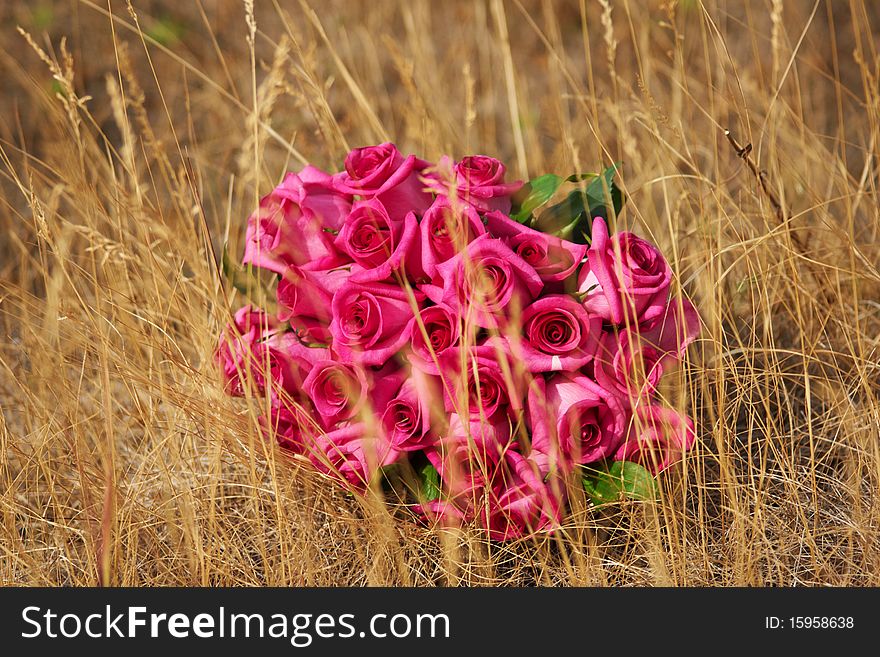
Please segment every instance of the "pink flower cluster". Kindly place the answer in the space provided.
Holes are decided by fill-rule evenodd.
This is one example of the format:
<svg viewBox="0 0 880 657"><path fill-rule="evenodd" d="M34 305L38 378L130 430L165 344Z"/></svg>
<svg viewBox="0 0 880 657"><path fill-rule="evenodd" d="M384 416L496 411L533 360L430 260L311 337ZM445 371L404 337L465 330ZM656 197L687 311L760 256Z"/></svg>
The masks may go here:
<svg viewBox="0 0 880 657"><path fill-rule="evenodd" d="M278 274L276 311L243 306L222 336L216 356L230 394L261 393L271 401L271 413L262 419L266 433L351 489L365 490L384 467L397 463L437 469L440 495L415 507L422 517L449 523L480 523L494 539L504 540L555 527L564 514L569 476L580 467L606 460L634 460L655 473L679 458L695 439L692 420L656 402L659 379L699 333L699 316L688 301L670 297L671 268L655 246L628 231L610 235L602 217L594 220L590 247L534 230L510 218L512 198L523 184L505 181L505 165L489 156L473 156L430 164L387 144L352 150L341 173L331 175L310 166L289 175L264 199L248 222L243 263Z"/></svg>

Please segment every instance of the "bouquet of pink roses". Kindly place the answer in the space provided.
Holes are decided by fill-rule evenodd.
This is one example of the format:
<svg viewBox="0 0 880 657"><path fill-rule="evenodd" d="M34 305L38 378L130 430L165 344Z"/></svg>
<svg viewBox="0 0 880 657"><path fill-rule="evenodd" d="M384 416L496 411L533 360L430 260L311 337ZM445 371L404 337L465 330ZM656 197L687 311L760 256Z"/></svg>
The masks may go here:
<svg viewBox="0 0 880 657"><path fill-rule="evenodd" d="M653 495L654 475L681 457L695 439L692 421L658 402L657 382L699 333L699 317L689 301L670 297L671 269L658 248L630 232L609 233L608 220L619 213L623 198L614 182L615 166L596 176L542 176L527 183L505 181L505 165L492 157L478 156L428 163L387 144L352 150L342 172L331 175L310 166L286 176L248 220L243 269L223 263L237 288L253 293L254 269L267 270L277 282L272 310L244 305L221 337L216 357L230 395L264 394L270 412L260 420L267 436L355 492L385 486L411 502L419 517L448 524L479 523L493 539L504 540L553 529L563 519L572 480L580 481L595 504L625 496ZM562 202L546 205L565 183L580 183Z"/></svg>

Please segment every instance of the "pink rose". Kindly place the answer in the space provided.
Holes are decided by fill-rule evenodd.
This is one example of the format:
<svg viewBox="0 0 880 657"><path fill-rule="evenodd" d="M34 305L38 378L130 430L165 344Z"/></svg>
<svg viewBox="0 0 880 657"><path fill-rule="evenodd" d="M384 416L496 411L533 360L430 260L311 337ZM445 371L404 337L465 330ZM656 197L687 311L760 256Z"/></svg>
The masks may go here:
<svg viewBox="0 0 880 657"><path fill-rule="evenodd" d="M520 312L542 291L543 283L534 269L499 240L482 235L468 245L466 250L438 266L437 270L443 281L442 302L462 316L467 324L496 329L503 324L506 316L509 312Z"/></svg>
<svg viewBox="0 0 880 657"><path fill-rule="evenodd" d="M398 286L384 283L356 283L349 280L333 295L332 306L333 319L330 325L330 332L333 337L333 348L343 362L358 362L365 365L382 365L403 348L410 338L411 324L414 320L414 313L408 291ZM424 298L421 293L414 291L415 303L420 304Z"/></svg>
<svg viewBox="0 0 880 657"><path fill-rule="evenodd" d="M364 199L376 199L384 205L392 219L402 220L406 213L412 211L420 214L431 204L431 196L424 191L424 185L419 179L419 172L429 165L412 155L405 158L391 142L378 145L355 149L348 154L345 161L345 170L334 176L334 186L341 192L360 196Z"/></svg>
<svg viewBox="0 0 880 657"><path fill-rule="evenodd" d="M234 396L244 396L247 380L251 377L250 370L255 366L254 355L258 345L282 330L279 322L261 310L246 304L235 313L233 321L224 331L220 338L214 356L215 362L219 365L227 394Z"/></svg>
<svg viewBox="0 0 880 657"><path fill-rule="evenodd" d="M259 419L261 428L265 437L270 438L274 437L280 447L296 454L305 454L309 443L321 430L317 422L310 414L306 407L301 405L283 404L278 407L273 407L269 419L262 415Z"/></svg>
<svg viewBox="0 0 880 657"><path fill-rule="evenodd" d="M422 504L414 505L413 510L421 521L426 525L430 521L441 526L449 528L460 527L472 519L467 516L466 512L461 510L452 502L448 500L436 499Z"/></svg>
<svg viewBox="0 0 880 657"><path fill-rule="evenodd" d="M594 375L598 383L615 394L628 406L643 403L653 395L664 372L664 364L669 360L669 354L663 352L640 338L637 330L623 330L618 333L607 332L602 339L594 361Z"/></svg>
<svg viewBox="0 0 880 657"><path fill-rule="evenodd" d="M433 279L435 275L437 265L445 262L457 254L469 243L487 231L477 213L471 206L466 205L453 209L447 198L439 196L425 213L420 223L422 268L427 277Z"/></svg>
<svg viewBox="0 0 880 657"><path fill-rule="evenodd" d="M421 309L418 319L412 322L410 339L412 351L410 358L413 365L426 373L436 375L440 373L440 365L442 361L447 360L452 352L459 344L460 334L459 320L445 305L437 305Z"/></svg>
<svg viewBox="0 0 880 657"><path fill-rule="evenodd" d="M322 360L314 364L303 384L303 388L307 396L312 401L324 427L328 429L338 422L351 419L357 415L367 401L368 383L366 373L362 368L330 360Z"/></svg>
<svg viewBox="0 0 880 657"><path fill-rule="evenodd" d="M269 385L273 397L282 394L297 395L304 380L313 363L329 355L326 349L310 348L302 343L294 334L282 332L280 324L262 311L246 306L237 311L233 323L221 337L214 359L221 367L227 393L234 396L243 396L249 384L253 384L259 394Z"/></svg>
<svg viewBox="0 0 880 657"><path fill-rule="evenodd" d="M625 404L634 406L647 400L653 395L666 368L681 357L689 344L695 339L700 330L699 317L690 301L673 299L660 314L645 323L617 333L609 332L603 336L594 361L594 373L597 382L608 390L614 391Z"/></svg>
<svg viewBox="0 0 880 657"><path fill-rule="evenodd" d="M428 433L431 429L432 419L431 399L440 399L439 382L434 378L415 371L412 377L405 380L394 398L387 403L381 417L381 425L389 443L394 449L404 452L416 451L427 447L434 438Z"/></svg>
<svg viewBox="0 0 880 657"><path fill-rule="evenodd" d="M546 234L523 225L498 212L491 212L486 215L486 225L489 232L494 236L501 239L518 255L534 268L545 284L554 284L558 287L575 272L587 253L587 246L573 243L552 235Z"/></svg>
<svg viewBox="0 0 880 657"><path fill-rule="evenodd" d="M523 374L505 350L507 346L503 340L495 340L484 345L470 348L462 360L460 353L451 354L441 365L440 372L444 381L443 394L446 410L476 419L483 418L492 422L523 410L526 385ZM465 373L458 373L463 366Z"/></svg>
<svg viewBox="0 0 880 657"><path fill-rule="evenodd" d="M289 183L289 178L261 200L258 209L248 220L243 264L249 264L281 274L289 265L304 266L319 269L327 269L343 264L344 260L333 246L330 233L324 230L323 217L308 207L303 207L301 193L284 187Z"/></svg>
<svg viewBox="0 0 880 657"><path fill-rule="evenodd" d="M452 167L450 158L443 155L436 168L443 171L452 169L454 190L448 188L448 184L435 175L431 177L430 185L439 196L454 196L467 202L480 212L497 211L508 213L511 207L511 195L522 187L522 182L504 183L506 168L498 159L481 155L466 156Z"/></svg>
<svg viewBox="0 0 880 657"><path fill-rule="evenodd" d="M511 422L504 416L494 420L475 418L465 418L453 412L449 417L448 429L435 445L425 449L425 454L437 470L449 497L469 518L473 518L473 510L483 496L485 487L493 482L504 454L511 440Z"/></svg>
<svg viewBox="0 0 880 657"><path fill-rule="evenodd" d="M614 453L622 441L625 427L625 413L617 398L582 374L563 373L552 376L546 383L539 378L530 386L528 399L529 421L532 431L532 453L530 458L541 467L542 472L551 472L559 468L564 472L569 472L577 464L586 464L606 458Z"/></svg>
<svg viewBox="0 0 880 657"><path fill-rule="evenodd" d="M672 272L661 252L652 244L629 232L618 233L609 239L606 223L600 216L593 221L592 234L592 244L588 252L588 260L578 276L578 292L585 295L584 304L589 312L615 324L623 324L627 315L630 323L638 323L650 320L663 312L666 304Z"/></svg>
<svg viewBox="0 0 880 657"><path fill-rule="evenodd" d="M390 218L384 206L376 199L356 203L335 241L336 248L350 256L364 271L354 271L351 279L362 282L387 280L396 272L404 273L413 279L422 276L418 224L414 214L410 211L402 221L395 221Z"/></svg>
<svg viewBox="0 0 880 657"><path fill-rule="evenodd" d="M524 310L522 316L523 338L507 337L512 354L524 363L527 370L531 372L574 371L584 366L593 358L601 335L602 320L597 317L590 317L582 305L569 295L547 295L539 298Z"/></svg>
<svg viewBox="0 0 880 657"><path fill-rule="evenodd" d="M690 344L696 339L700 332L700 317L692 303L687 299L671 298L667 304L663 312L655 317L639 325L638 330L641 339L655 348L676 358L681 358Z"/></svg>
<svg viewBox="0 0 880 657"><path fill-rule="evenodd" d="M300 206L303 211L315 217L323 227L337 232L351 209L352 199L351 194L339 192L334 186L331 175L308 164L298 173L289 173L275 191L276 195Z"/></svg>
<svg viewBox="0 0 880 657"><path fill-rule="evenodd" d="M331 309L332 297L348 278L350 274L345 268L326 271L311 271L300 267L290 266L285 271L277 287L277 299L279 307L278 317L279 321L289 321L292 327L302 336L312 342L328 344L331 339L329 327L332 316Z"/></svg>
<svg viewBox="0 0 880 657"><path fill-rule="evenodd" d="M337 479L355 491L364 491L376 475L379 468L392 463L399 457L399 452L392 449L373 433L366 423L360 422L342 426L326 433L317 434L310 442L309 458L318 470Z"/></svg>
<svg viewBox="0 0 880 657"><path fill-rule="evenodd" d="M679 413L673 409L655 405L637 407L634 412L633 420L626 440L619 448L614 456L615 460L633 461L640 464L653 473L656 474L682 458L684 453L693 446L696 439L693 421L688 417Z"/></svg>
<svg viewBox="0 0 880 657"><path fill-rule="evenodd" d="M564 486L558 475L553 475L546 481L536 465L514 450L505 452L505 466L503 475L498 477L502 482L499 489L491 492L487 514L479 514L479 518L485 523L491 539L505 541L557 528L560 522L564 500Z"/></svg>

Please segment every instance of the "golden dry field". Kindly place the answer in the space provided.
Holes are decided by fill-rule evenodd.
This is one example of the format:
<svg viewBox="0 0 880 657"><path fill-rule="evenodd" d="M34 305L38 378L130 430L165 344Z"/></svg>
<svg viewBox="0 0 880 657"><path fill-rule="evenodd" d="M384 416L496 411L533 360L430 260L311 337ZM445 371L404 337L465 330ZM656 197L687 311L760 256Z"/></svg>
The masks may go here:
<svg viewBox="0 0 880 657"><path fill-rule="evenodd" d="M880 4L871 0L456 0L251 0L35 0L0 3L0 582L9 585L473 585L880 586ZM242 300L218 271L223 245L240 258L247 216L285 173L309 163L336 172L349 148L385 141L426 158L484 152L510 163L510 174L525 180L546 172L594 171L620 160L627 203L619 222L658 244L673 265L675 286L701 310L703 332L662 393L696 420L697 444L682 463L662 474L658 502L625 502L593 510L581 496L561 530L509 543L490 542L477 530L443 530L412 523L406 511L347 494L263 440L256 421L265 400L226 397L211 357L221 330Z"/></svg>

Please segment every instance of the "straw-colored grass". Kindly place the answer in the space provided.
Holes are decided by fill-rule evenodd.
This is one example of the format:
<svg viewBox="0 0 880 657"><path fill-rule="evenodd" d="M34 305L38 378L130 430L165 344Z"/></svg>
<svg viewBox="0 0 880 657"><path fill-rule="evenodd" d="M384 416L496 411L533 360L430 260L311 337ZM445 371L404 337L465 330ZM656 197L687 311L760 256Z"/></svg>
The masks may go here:
<svg viewBox="0 0 880 657"><path fill-rule="evenodd" d="M0 583L38 585L529 585L880 585L880 202L880 72L878 3L867 0L768 1L494 0L483 2L262 0L254 2L48 1L0 4ZM217 262L224 242L239 256L245 220L261 194L305 161L336 171L347 148L387 140L425 157L487 153L510 162L513 176L590 171L622 159L628 202L620 223L650 238L669 255L678 285L702 312L704 331L663 394L697 419L698 444L683 464L664 474L662 500L591 511L580 499L562 531L509 544L490 544L477 532L442 532L410 523L403 514L347 495L259 439L256 420L262 401L224 397L210 358L220 330L240 301L218 277Z"/></svg>

